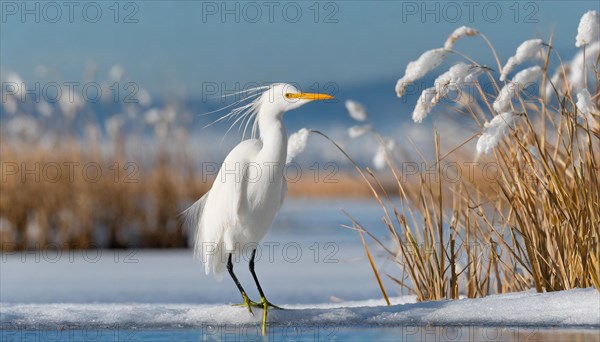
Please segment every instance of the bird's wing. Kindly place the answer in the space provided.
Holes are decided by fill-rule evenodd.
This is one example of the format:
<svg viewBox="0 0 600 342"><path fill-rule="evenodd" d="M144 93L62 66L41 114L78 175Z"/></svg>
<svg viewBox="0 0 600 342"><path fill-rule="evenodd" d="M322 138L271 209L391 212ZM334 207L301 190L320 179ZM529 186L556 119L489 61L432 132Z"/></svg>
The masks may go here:
<svg viewBox="0 0 600 342"><path fill-rule="evenodd" d="M255 157L262 147L262 143L254 138L240 143L229 153L222 165L206 198L203 203L198 203L196 210L190 210L191 215L199 214L196 226L195 245L196 256L202 259L205 263L205 270L207 274L212 270L219 279L225 268L225 257L219 254L223 253L224 236L226 230L239 224L239 214L247 182L244 182L247 163Z"/></svg>
<svg viewBox="0 0 600 342"><path fill-rule="evenodd" d="M247 181L249 168L247 167L248 163L254 161L256 156L260 151L262 147L262 142L257 139L250 139L242 142L233 149L226 158L219 172L218 177L220 181L220 185L224 188L220 193L230 196L229 201L231 204L229 217L235 219L239 217L240 211L247 195L248 183ZM231 222L235 226L238 222ZM223 172L227 174L223 178Z"/></svg>
<svg viewBox="0 0 600 342"><path fill-rule="evenodd" d="M283 204L284 201L287 194L288 188L287 182L284 176L282 179L282 189L281 194L280 205Z"/></svg>
<svg viewBox="0 0 600 342"><path fill-rule="evenodd" d="M210 191L208 191L199 199L181 214L183 218L184 228L193 236L198 233L197 231L199 226L200 220Z"/></svg>
<svg viewBox="0 0 600 342"><path fill-rule="evenodd" d="M246 191L247 184L246 180L247 165L256 155L260 151L262 144L258 139L250 139L242 142L235 147L228 155L225 159L214 181L205 205L205 210L206 214L202 215L200 226L212 226L205 228L210 230L204 237L203 242L216 242L220 241L223 235L223 229L236 225L243 197Z"/></svg>

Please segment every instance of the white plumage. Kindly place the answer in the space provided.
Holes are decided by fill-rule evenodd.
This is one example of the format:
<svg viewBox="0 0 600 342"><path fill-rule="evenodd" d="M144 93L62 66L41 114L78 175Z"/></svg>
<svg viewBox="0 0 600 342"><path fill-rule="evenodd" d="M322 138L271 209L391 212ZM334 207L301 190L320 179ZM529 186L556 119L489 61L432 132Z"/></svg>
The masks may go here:
<svg viewBox="0 0 600 342"><path fill-rule="evenodd" d="M241 142L226 157L211 188L207 193L184 212L186 226L195 231L195 256L203 261L206 274L213 273L217 279L221 279L226 267L228 254L238 254L242 251L255 248L270 229L273 221L284 199L287 189L283 173L287 154L287 134L282 119L285 112L297 108L310 101L330 99L330 95L302 93L293 86L286 84L275 84L268 88L264 93L257 95L256 99L243 107L246 111L233 110L229 117L237 118L234 122L254 119L253 138Z"/></svg>

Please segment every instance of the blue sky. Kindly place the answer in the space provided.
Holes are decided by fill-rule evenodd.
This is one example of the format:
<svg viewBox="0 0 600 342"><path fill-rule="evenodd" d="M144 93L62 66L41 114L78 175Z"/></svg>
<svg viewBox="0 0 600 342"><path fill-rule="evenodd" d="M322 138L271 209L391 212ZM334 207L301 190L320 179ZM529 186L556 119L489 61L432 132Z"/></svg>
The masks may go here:
<svg viewBox="0 0 600 342"><path fill-rule="evenodd" d="M554 31L556 48L566 55L572 55L579 18L586 10L600 8L597 1L498 1L494 2L394 1L273 1L269 2L173 1L120 2L117 11L113 1L80 2L71 10L61 2L55 2L60 9L30 0L23 9L21 3L2 0L0 38L0 64L4 70L15 70L27 81L35 79L35 66L44 65L56 70L55 77L64 80L81 80L86 63L94 60L105 73L116 62L127 70L129 78L144 85L153 92L168 92L183 88L186 94L199 96L202 82L224 82L228 88L236 83L284 81L305 84L334 82L349 85L393 79L402 75L407 62L414 59L426 49L442 46L447 35L458 26L466 25L474 27L485 33L498 49L501 61L505 62L522 40L534 37L546 38ZM480 38L460 41L456 48L491 65L491 55Z"/></svg>

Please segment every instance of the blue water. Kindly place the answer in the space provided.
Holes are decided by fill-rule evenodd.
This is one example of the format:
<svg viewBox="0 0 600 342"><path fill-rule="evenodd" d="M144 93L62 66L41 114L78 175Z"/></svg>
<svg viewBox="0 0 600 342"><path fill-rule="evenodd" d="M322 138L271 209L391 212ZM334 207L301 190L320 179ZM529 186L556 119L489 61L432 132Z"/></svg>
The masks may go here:
<svg viewBox="0 0 600 342"><path fill-rule="evenodd" d="M154 303L226 303L239 298L239 291L229 279L219 283L211 276L205 276L199 261L193 259L192 250L99 250L60 252L14 252L1 255L0 301L16 303L121 303L125 302ZM331 295L348 300L365 300L381 296L358 235L355 231L340 227L341 224L351 225L351 221L338 209L343 208L354 216L359 222L375 232L380 239L385 240L388 234L381 220L382 212L378 204L371 200L287 199L271 231L258 248L256 267L264 288L276 303L329 303ZM372 252L382 269L396 274L399 268L385 259L385 253L370 240ZM248 258L235 262L236 273L243 284L254 284L247 268ZM398 295L400 288L386 278L385 283L390 289L390 295ZM249 295L257 297L253 286L249 286ZM338 284L349 284L342 287Z"/></svg>
<svg viewBox="0 0 600 342"><path fill-rule="evenodd" d="M206 326L198 329L166 330L92 330L70 329L50 331L26 331L4 330L0 331L0 341L95 341L99 342L134 341L140 341L144 340L160 342L193 341L328 341L512 341L598 341L600 337L600 330L516 328L472 327L407 327L385 328L361 327L345 327L333 326L311 327L296 326L290 327L274 327L269 329L265 337L261 336L260 327L256 326L226 327L216 327Z"/></svg>

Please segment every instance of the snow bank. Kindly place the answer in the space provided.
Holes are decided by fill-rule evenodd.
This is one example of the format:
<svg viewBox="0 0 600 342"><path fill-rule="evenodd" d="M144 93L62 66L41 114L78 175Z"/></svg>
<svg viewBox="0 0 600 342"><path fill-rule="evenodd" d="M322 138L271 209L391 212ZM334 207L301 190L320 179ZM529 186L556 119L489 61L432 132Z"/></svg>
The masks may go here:
<svg viewBox="0 0 600 342"><path fill-rule="evenodd" d="M465 325L482 326L541 327L600 327L600 295L596 289L577 289L567 291L539 294L532 291L511 294L491 296L487 298L415 303L415 297L395 297L390 307L384 306L381 300L360 301L311 305L287 305L284 311L270 310L269 321L272 326L313 326L326 324L344 326L413 326L432 325L455 326ZM53 329L59 327L79 327L108 329L169 328L192 328L204 325L221 326L255 324L260 322L261 316L258 312L253 316L244 309L227 305L144 304L3 304L0 309L0 318L4 328L39 329Z"/></svg>

